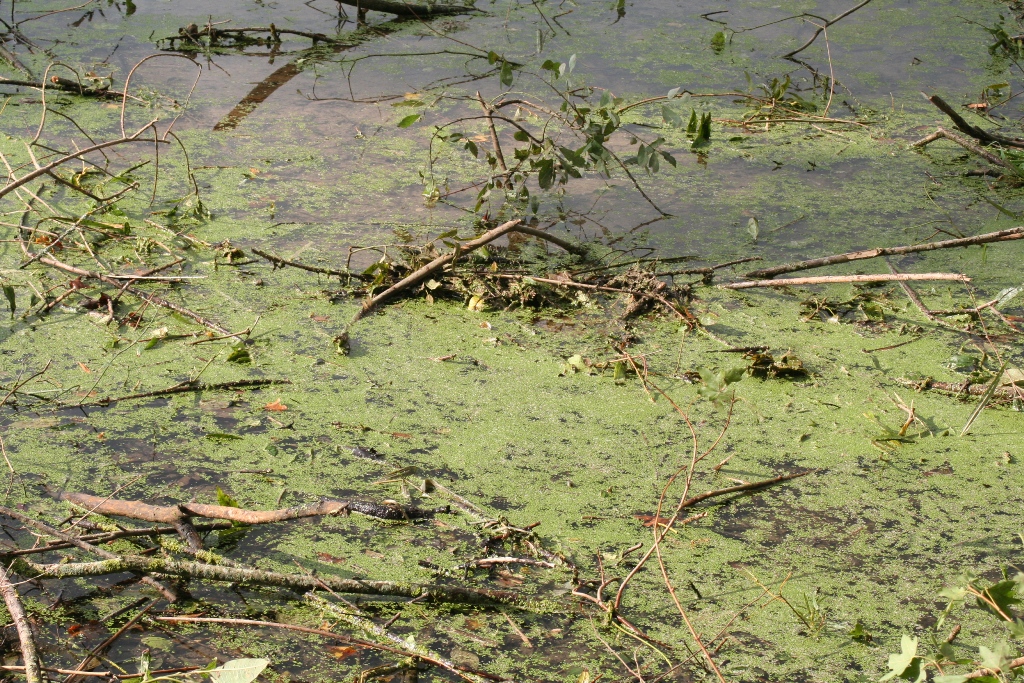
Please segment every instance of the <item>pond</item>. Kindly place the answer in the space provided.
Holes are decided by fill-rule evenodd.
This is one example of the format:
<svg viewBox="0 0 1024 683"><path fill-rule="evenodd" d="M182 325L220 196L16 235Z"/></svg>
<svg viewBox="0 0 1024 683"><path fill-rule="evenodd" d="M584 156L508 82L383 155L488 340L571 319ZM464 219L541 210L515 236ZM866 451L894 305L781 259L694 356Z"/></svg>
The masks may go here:
<svg viewBox="0 0 1024 683"><path fill-rule="evenodd" d="M837 282L726 289L769 266L855 251L988 235L1020 225L1020 8L1002 1L728 2L482 0L461 12L403 17L333 1L93 1L76 6L21 0L2 19L0 146L10 173L1 211L0 437L8 468L2 554L71 568L12 565L46 667L135 673L143 656L154 671L266 657L265 680L308 682L345 679L736 681L861 681L1008 669L1021 652L1021 420L1022 243L1013 232L984 243L792 268L783 277L838 276ZM97 540L125 565L86 576L89 550L10 555L54 536L17 517L24 514L75 535L172 522L111 509L111 499L144 503L209 524L190 504L251 510L306 509L297 520L203 528L201 550L184 533ZM929 96L999 140L958 128ZM301 507L324 500L359 501L328 516ZM5 665L19 665L14 627L6 629ZM74 158L18 182L64 154ZM949 136L911 146L941 127ZM99 496L75 507L68 493ZM147 570L168 594L138 579ZM500 223L523 222L492 240Z"/></svg>

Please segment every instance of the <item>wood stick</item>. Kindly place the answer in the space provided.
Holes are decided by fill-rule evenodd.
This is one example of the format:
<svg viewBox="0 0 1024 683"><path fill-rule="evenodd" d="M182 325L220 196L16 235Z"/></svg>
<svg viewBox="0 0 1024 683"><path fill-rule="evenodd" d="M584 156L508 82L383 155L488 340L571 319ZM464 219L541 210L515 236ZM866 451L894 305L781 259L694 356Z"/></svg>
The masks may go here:
<svg viewBox="0 0 1024 683"><path fill-rule="evenodd" d="M122 538L154 536L178 533L173 526L158 527L135 529L128 529L120 531L91 534L79 537L80 540L95 544L103 543ZM43 546L25 549L0 552L0 557L13 557L23 555L36 554L75 547L73 543L62 541L52 541ZM199 525L195 525L196 530L202 532L232 528L232 523L224 521Z"/></svg>
<svg viewBox="0 0 1024 683"><path fill-rule="evenodd" d="M816 268L859 260L921 252L939 249L962 247L1024 238L1024 225L1007 229L975 236L906 246L875 248L802 261L748 272L745 276L749 278L770 278L780 274Z"/></svg>
<svg viewBox="0 0 1024 683"><path fill-rule="evenodd" d="M718 287L725 289L743 289L761 287L776 287L839 283L867 283L913 281L949 281L970 282L970 278L961 274L949 273L924 273L922 274L881 274L838 276L826 276L750 281L722 285Z"/></svg>
<svg viewBox="0 0 1024 683"><path fill-rule="evenodd" d="M802 477L817 471L818 470L808 470L804 471L783 475L767 480L734 486L709 492L695 496L686 500L679 504L676 516L679 510L686 508L708 499L715 497L748 491L756 490L794 479Z"/></svg>
<svg viewBox="0 0 1024 683"><path fill-rule="evenodd" d="M158 506L132 501L101 497L83 493L62 492L58 498L103 515L127 517L139 520L173 525L194 516L207 518L228 520L239 523L254 525L265 524L317 516L329 516L347 514L354 512L379 519L404 520L431 516L435 511L411 507L404 507L365 501L344 501L327 499L308 505L268 511L249 510L240 508L191 502L165 506Z"/></svg>
<svg viewBox="0 0 1024 683"><path fill-rule="evenodd" d="M925 146L941 138L945 138L957 144L971 152L983 158L993 164L1007 169L1014 175L1020 175L1019 169L1009 162L975 144L959 135L940 127L933 133L911 144L912 148Z"/></svg>
<svg viewBox="0 0 1024 683"><path fill-rule="evenodd" d="M393 14L404 17L427 18L433 16L440 16L464 14L479 12L476 8L463 6L439 4L431 5L416 5L401 1L381 0L336 0L342 4L356 7L362 12L369 10Z"/></svg>
<svg viewBox="0 0 1024 683"><path fill-rule="evenodd" d="M23 662L28 683L43 683L39 660L32 630L17 590L11 582L6 568L0 563L0 592L3 596L7 609L16 627L20 643Z"/></svg>
<svg viewBox="0 0 1024 683"><path fill-rule="evenodd" d="M10 517L35 528L44 533L60 539L86 551L110 561L119 561L120 556L98 547L69 534L51 527L40 521L12 509L0 506L0 514ZM169 602L174 603L179 599L176 594L152 577L143 575L140 580L158 590Z"/></svg>
<svg viewBox="0 0 1024 683"><path fill-rule="evenodd" d="M254 248L250 250L255 254L271 262L275 268L289 266L310 272L342 277L344 276L359 277L359 275L346 270L338 270L311 266L282 258L261 250Z"/></svg>
<svg viewBox="0 0 1024 683"><path fill-rule="evenodd" d="M902 280L897 282L911 301L928 320L933 321L936 319L925 305L916 292ZM897 275L898 271L887 260L886 264L893 275Z"/></svg>
<svg viewBox="0 0 1024 683"><path fill-rule="evenodd" d="M995 133L991 133L969 123L938 95L929 95L922 93L929 101L949 117L957 128L963 132L987 144L996 143L1020 148L1024 147L1024 140L1009 138Z"/></svg>
<svg viewBox="0 0 1024 683"><path fill-rule="evenodd" d="M529 605L532 599L511 591L441 585L409 584L394 582L343 578L331 575L313 576L216 565L158 557L125 556L93 562L77 562L38 564L23 558L15 558L13 566L18 573L29 578L56 579L72 577L98 576L127 572L153 573L178 577L287 588L303 592L326 585L333 591L352 594L417 598L447 603Z"/></svg>
<svg viewBox="0 0 1024 683"><path fill-rule="evenodd" d="M482 97L478 90L476 96L479 103L484 112L487 121L496 159L501 170L507 174L508 170L500 144L497 132L494 123L491 110Z"/></svg>
<svg viewBox="0 0 1024 683"><path fill-rule="evenodd" d="M999 669L982 668L965 675L965 678L970 679L980 678L986 676L1002 673ZM1005 670L1010 670L1024 666L1024 657L1019 657L1007 663Z"/></svg>
<svg viewBox="0 0 1024 683"><path fill-rule="evenodd" d="M501 237L512 230L521 223L519 219L513 219L485 233L475 240L460 243L451 253L439 257L430 262L381 293L367 300L351 322L355 323L366 315L378 305L400 291L417 284L445 266L454 261L461 255L475 250Z"/></svg>

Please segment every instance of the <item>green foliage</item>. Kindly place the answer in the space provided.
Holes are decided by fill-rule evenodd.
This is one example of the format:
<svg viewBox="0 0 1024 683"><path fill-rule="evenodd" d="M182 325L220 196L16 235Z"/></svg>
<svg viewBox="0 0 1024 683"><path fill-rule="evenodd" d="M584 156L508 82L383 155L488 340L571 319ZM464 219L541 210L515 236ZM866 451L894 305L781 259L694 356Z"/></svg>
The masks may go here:
<svg viewBox="0 0 1024 683"><path fill-rule="evenodd" d="M699 369L699 375L704 385L698 389L698 393L709 400L717 406L729 402L733 399L734 391L729 389L730 385L741 381L747 370L744 366L717 372L705 369Z"/></svg>

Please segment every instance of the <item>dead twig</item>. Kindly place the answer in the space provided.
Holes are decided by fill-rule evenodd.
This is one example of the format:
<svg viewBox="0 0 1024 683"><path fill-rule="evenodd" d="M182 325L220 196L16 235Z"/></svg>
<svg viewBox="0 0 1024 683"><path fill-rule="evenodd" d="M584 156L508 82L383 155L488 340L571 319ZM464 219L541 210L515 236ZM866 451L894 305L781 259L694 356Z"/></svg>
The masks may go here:
<svg viewBox="0 0 1024 683"><path fill-rule="evenodd" d="M824 25L818 25L812 37L801 46L781 56L788 59L808 48L825 29L870 3L872 0L863 0L863 1L832 19L824 21Z"/></svg>
<svg viewBox="0 0 1024 683"><path fill-rule="evenodd" d="M1014 176L1020 176L1021 172L1019 168L1010 162L975 144L969 140L957 134L940 127L933 133L911 144L912 148L923 147L941 138L947 139L991 163L1006 169Z"/></svg>
<svg viewBox="0 0 1024 683"><path fill-rule="evenodd" d="M165 389L113 397L106 397L92 403L79 404L84 406L95 405L106 406L116 402L128 400L163 396L181 393L228 390L261 388L269 386L286 385L291 384L291 380L281 379L250 379L208 384L197 381L185 381Z"/></svg>
<svg viewBox="0 0 1024 683"><path fill-rule="evenodd" d="M749 278L770 278L780 274L873 258L908 254L940 249L963 247L994 242L1014 240L1024 238L1024 226L1012 228L970 237L904 246L878 248L835 255L786 264L748 272L745 276Z"/></svg>
<svg viewBox="0 0 1024 683"><path fill-rule="evenodd" d="M955 281L967 283L972 280L964 275L953 273L923 273L921 274L882 274L835 276L823 276L769 280L748 281L723 285L719 285L720 288L733 290L763 287L778 287L841 283L867 283L917 281Z"/></svg>
<svg viewBox="0 0 1024 683"><path fill-rule="evenodd" d="M25 672L28 683L43 683L40 660L38 655L33 632L16 588L11 582L6 568L0 563L0 590L7 608L16 627L20 643Z"/></svg>

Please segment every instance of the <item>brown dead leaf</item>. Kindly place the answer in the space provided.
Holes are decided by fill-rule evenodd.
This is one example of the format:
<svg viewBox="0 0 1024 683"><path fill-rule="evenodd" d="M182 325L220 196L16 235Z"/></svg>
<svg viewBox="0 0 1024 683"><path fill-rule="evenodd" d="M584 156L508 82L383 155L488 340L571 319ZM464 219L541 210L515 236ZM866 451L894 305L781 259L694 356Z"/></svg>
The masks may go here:
<svg viewBox="0 0 1024 683"><path fill-rule="evenodd" d="M986 110L989 106L989 104L985 102L977 103L966 104L967 108L975 110Z"/></svg>
<svg viewBox="0 0 1024 683"><path fill-rule="evenodd" d="M329 316L325 315L315 314L311 314L310 317L313 321L318 322L325 322L329 321Z"/></svg>
<svg viewBox="0 0 1024 683"><path fill-rule="evenodd" d="M643 526L648 528L653 527L656 523L664 527L671 521L669 518L659 517L657 518L657 522L655 520L655 516L651 515L633 515L634 518L643 522Z"/></svg>
<svg viewBox="0 0 1024 683"><path fill-rule="evenodd" d="M386 556L383 554L369 549L365 549L364 554L372 558L380 560L381 559L385 559Z"/></svg>
<svg viewBox="0 0 1024 683"><path fill-rule="evenodd" d="M86 373L91 375L92 371L88 366L81 362L78 363L78 364L82 371Z"/></svg>
<svg viewBox="0 0 1024 683"><path fill-rule="evenodd" d="M411 434L398 432L395 432L391 435L396 438L407 439L413 438Z"/></svg>
<svg viewBox="0 0 1024 683"><path fill-rule="evenodd" d="M288 410L288 407L282 403L280 397L274 401L265 405L263 410L274 412L282 412Z"/></svg>
<svg viewBox="0 0 1024 683"><path fill-rule="evenodd" d="M327 649L330 654L337 659L342 660L357 654L359 649L348 646L328 646Z"/></svg>
<svg viewBox="0 0 1024 683"><path fill-rule="evenodd" d="M523 583L523 579L515 574L506 570L497 571L497 581L500 585L508 587L515 587L520 585Z"/></svg>
<svg viewBox="0 0 1024 683"><path fill-rule="evenodd" d="M322 562L334 564L342 564L346 562L346 558L333 556L325 552L318 552L317 555L318 560Z"/></svg>

